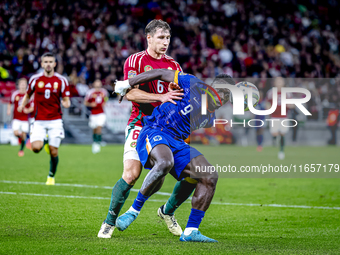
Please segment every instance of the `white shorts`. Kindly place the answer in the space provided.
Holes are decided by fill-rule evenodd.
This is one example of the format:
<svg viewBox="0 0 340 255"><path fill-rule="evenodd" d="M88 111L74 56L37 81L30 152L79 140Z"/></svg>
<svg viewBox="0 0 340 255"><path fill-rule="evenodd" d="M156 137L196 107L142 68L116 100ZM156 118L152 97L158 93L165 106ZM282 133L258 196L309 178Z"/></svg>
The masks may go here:
<svg viewBox="0 0 340 255"><path fill-rule="evenodd" d="M133 127L127 126L125 130L125 135L126 139L124 147L123 163L126 160L130 159L134 159L135 160L140 161L140 159L136 150L137 140L142 127L136 126Z"/></svg>
<svg viewBox="0 0 340 255"><path fill-rule="evenodd" d="M92 129L94 129L98 127L103 127L106 121L106 117L105 113L102 113L93 115L91 114L89 118L89 127Z"/></svg>
<svg viewBox="0 0 340 255"><path fill-rule="evenodd" d="M288 131L288 127L282 125L281 121L285 119L281 118L275 118L278 120L272 121L271 120L268 124L270 129L270 133L273 134L278 134L285 135Z"/></svg>
<svg viewBox="0 0 340 255"><path fill-rule="evenodd" d="M12 124L12 130L14 131L18 131L26 133L30 132L29 131L29 125L28 121L24 121L15 119L13 119Z"/></svg>
<svg viewBox="0 0 340 255"><path fill-rule="evenodd" d="M45 121L37 120L39 121L34 121L32 125L31 126L30 141L32 142L37 141L42 141L46 138L46 134L48 135L48 139L49 145L50 145L57 148L60 146L61 141L64 137L64 134L63 123L61 119L56 119L58 120Z"/></svg>

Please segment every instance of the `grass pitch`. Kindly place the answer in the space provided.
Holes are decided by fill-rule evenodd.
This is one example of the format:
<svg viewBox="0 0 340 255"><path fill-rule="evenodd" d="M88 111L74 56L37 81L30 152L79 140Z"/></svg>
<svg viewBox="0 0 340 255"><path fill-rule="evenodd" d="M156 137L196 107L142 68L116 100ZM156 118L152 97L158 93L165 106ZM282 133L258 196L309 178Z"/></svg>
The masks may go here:
<svg viewBox="0 0 340 255"><path fill-rule="evenodd" d="M112 239L104 240L96 237L102 222L106 218L112 187L122 174L122 160L123 146L119 145L103 147L101 154L93 155L90 146L61 145L56 183L63 185L44 186L49 168L49 156L43 151L37 155L26 149L24 158L17 157L18 147L0 146L0 254L196 254L340 254L340 190L339 179L255 178L219 178L214 199L200 227L202 233L220 242L216 244L182 243L168 232L164 223L157 218L157 209L167 200L168 196L156 194L146 202L138 219L124 232L114 231ZM285 161L277 161L277 150L267 147L259 154L254 147L242 147L228 146L215 148L198 146L200 150L213 165L224 156L224 160L236 166L266 163L276 164L339 163L339 147L287 147ZM181 226L185 227L191 206L189 202L182 205L176 212L176 217ZM171 193L175 182L174 177L168 176L160 192ZM121 212L127 211L137 193L133 190ZM148 170L144 170L134 189L139 189ZM302 206L301 208L287 207L285 205Z"/></svg>

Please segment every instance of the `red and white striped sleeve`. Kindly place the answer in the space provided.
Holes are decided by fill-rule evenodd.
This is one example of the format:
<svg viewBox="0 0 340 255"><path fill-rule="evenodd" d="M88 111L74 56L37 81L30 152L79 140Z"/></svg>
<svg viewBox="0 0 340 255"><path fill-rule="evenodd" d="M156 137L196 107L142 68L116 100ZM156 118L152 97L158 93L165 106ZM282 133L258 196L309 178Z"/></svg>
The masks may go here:
<svg viewBox="0 0 340 255"><path fill-rule="evenodd" d="M140 62L140 58L146 53L143 51L129 56L125 62L124 67L124 80L131 78L137 75L139 72L138 67L139 69Z"/></svg>
<svg viewBox="0 0 340 255"><path fill-rule="evenodd" d="M68 80L64 76L57 73L55 73L56 77L58 77L61 82L61 88L62 98L66 97L70 97L70 93Z"/></svg>
<svg viewBox="0 0 340 255"><path fill-rule="evenodd" d="M17 90L13 92L10 98L10 104L14 104L16 95L18 94L18 90Z"/></svg>
<svg viewBox="0 0 340 255"><path fill-rule="evenodd" d="M31 98L31 96L34 92L35 91L35 87L37 79L41 77L44 74L42 73L37 73L39 74L32 75L30 79L29 80L27 89L27 93Z"/></svg>
<svg viewBox="0 0 340 255"><path fill-rule="evenodd" d="M87 91L85 97L85 101L89 101L91 97L92 93L94 90L95 89L91 89Z"/></svg>

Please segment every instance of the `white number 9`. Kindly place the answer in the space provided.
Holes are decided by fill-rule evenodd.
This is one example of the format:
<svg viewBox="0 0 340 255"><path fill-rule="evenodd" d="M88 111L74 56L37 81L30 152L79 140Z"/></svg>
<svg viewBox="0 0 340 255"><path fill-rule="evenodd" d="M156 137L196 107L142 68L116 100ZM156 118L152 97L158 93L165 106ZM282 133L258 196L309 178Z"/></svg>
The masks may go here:
<svg viewBox="0 0 340 255"><path fill-rule="evenodd" d="M187 115L189 113L193 110L193 106L191 104L187 105L184 109L184 112L182 109L181 112L183 115Z"/></svg>

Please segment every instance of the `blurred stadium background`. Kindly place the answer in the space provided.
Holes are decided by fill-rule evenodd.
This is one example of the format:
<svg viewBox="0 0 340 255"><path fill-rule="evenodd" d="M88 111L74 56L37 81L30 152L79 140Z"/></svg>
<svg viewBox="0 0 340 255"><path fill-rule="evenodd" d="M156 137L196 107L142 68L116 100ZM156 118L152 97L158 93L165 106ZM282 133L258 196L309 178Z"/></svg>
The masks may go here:
<svg viewBox="0 0 340 255"><path fill-rule="evenodd" d="M286 144L325 145L330 141L329 113L334 111L338 117L340 89L339 71L340 67L339 49L340 31L340 3L335 0L322 1L316 0L279 0L262 2L257 0L245 1L221 1L217 0L205 1L180 0L170 1L117 0L105 1L45 1L41 0L29 1L0 1L0 143L16 143L11 130L11 117L6 115L6 105L18 79L23 77L28 78L33 74L40 71L40 55L50 51L56 54L58 64L55 70L68 78L71 88L71 108L64 111L64 119L66 134L65 143L92 143L91 132L87 124L89 111L83 104L84 95L96 78L101 79L106 89L112 92L111 85L115 79L122 79L124 61L131 54L146 49L144 30L147 23L153 19L161 19L167 21L172 29L172 36L168 54L181 64L185 72L191 73L203 79L209 79L222 72L230 74L239 79L251 77L264 95L272 86L271 78L281 76L295 79L291 85L305 87L311 91L312 97L307 106L312 115L306 118L295 111L290 111L290 117L299 120L299 129L289 131ZM130 112L130 103L125 101L118 107L117 96L110 93L111 97L106 109L108 121L103 131L103 141L111 143L121 143L125 140L123 133ZM241 126L221 131L226 137L225 142L252 146L256 143L254 129L246 133ZM269 131L265 130L265 144L271 144ZM338 125L338 118L334 125Z"/></svg>

